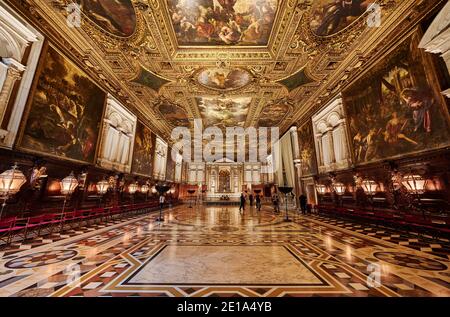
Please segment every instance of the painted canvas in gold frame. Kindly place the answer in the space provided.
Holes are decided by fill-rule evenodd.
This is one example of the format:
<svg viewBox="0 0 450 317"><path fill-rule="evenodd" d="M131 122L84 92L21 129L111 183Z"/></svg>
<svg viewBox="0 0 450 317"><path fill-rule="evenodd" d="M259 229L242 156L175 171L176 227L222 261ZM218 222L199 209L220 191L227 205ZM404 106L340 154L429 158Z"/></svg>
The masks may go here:
<svg viewBox="0 0 450 317"><path fill-rule="evenodd" d="M385 56L351 86L343 92L343 100L348 119L350 139L352 147L354 163L359 164L364 164L376 161L395 158L444 147L450 144L449 122L446 102L442 95L430 55L417 47L421 37L421 32L416 30Z"/></svg>
<svg viewBox="0 0 450 317"><path fill-rule="evenodd" d="M132 171L133 174L141 175L142 176L151 177L153 172L153 165L155 146L156 140L156 136L149 128L139 121L138 121L136 130L134 150L133 156Z"/></svg>
<svg viewBox="0 0 450 317"><path fill-rule="evenodd" d="M310 122L305 123L302 127L298 129L298 133L299 147L301 163L301 176L304 177L313 175L317 174L317 167L315 151L315 143L314 145L312 122L308 121Z"/></svg>
<svg viewBox="0 0 450 317"><path fill-rule="evenodd" d="M99 134L107 94L96 85L84 72L52 46L48 46L42 55L40 71L35 79L33 92L30 96L27 111L18 144L21 149L25 151L85 163L94 163L98 144Z"/></svg>

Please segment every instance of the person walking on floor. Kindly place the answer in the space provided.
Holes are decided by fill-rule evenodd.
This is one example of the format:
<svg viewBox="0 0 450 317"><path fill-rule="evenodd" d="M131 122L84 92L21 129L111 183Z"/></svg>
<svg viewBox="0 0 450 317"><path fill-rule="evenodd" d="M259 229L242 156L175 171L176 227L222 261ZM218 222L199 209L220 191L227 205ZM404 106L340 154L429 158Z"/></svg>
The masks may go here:
<svg viewBox="0 0 450 317"><path fill-rule="evenodd" d="M256 207L259 212L261 209L261 198L259 194L257 194L255 199L256 203Z"/></svg>
<svg viewBox="0 0 450 317"><path fill-rule="evenodd" d="M301 212L303 214L307 214L307 197L303 194L299 197Z"/></svg>
<svg viewBox="0 0 450 317"><path fill-rule="evenodd" d="M162 210L165 202L165 198L164 195L161 195L159 199L160 207L161 212Z"/></svg>
<svg viewBox="0 0 450 317"><path fill-rule="evenodd" d="M245 207L246 199L244 193L241 193L240 200L240 204L239 211L245 211Z"/></svg>
<svg viewBox="0 0 450 317"><path fill-rule="evenodd" d="M251 208L253 205L253 196L250 192L249 198L249 202Z"/></svg>
<svg viewBox="0 0 450 317"><path fill-rule="evenodd" d="M272 199L274 207L274 211L275 213L279 213L280 212L279 207L279 198L277 194L275 192L272 197Z"/></svg>

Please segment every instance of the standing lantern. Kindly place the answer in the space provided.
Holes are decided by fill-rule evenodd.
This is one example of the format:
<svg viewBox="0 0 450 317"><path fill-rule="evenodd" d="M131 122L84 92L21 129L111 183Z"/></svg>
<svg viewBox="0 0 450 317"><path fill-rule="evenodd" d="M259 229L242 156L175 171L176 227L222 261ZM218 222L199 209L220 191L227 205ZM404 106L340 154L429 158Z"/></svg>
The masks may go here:
<svg viewBox="0 0 450 317"><path fill-rule="evenodd" d="M6 171L0 174L0 195L3 199L2 207L0 213L0 220L1 218L5 207L6 207L9 197L18 193L23 185L27 182L26 178L22 172L18 168L16 162L12 168L12 169Z"/></svg>
<svg viewBox="0 0 450 317"><path fill-rule="evenodd" d="M147 184L143 184L145 185L141 186L140 192L145 195L145 201L147 201L148 195L148 193L150 190L149 186Z"/></svg>
<svg viewBox="0 0 450 317"><path fill-rule="evenodd" d="M339 182L337 182L333 184L333 188L335 192L338 196L338 205L339 207L340 203L344 203L342 201L342 197L345 193L346 188L344 184Z"/></svg>
<svg viewBox="0 0 450 317"><path fill-rule="evenodd" d="M378 185L375 181L368 179L367 179L362 182L362 188L367 196L369 196L371 201L372 207L372 212L374 209L374 196L376 193L376 192Z"/></svg>
<svg viewBox="0 0 450 317"><path fill-rule="evenodd" d="M132 203L134 206L134 196L137 191L138 191L139 187L138 183L136 181L135 183L131 183L128 188L128 191L131 196L132 194Z"/></svg>
<svg viewBox="0 0 450 317"><path fill-rule="evenodd" d="M326 192L327 187L324 185L320 184L316 184L315 187L319 197L319 205L321 202L321 198Z"/></svg>
<svg viewBox="0 0 450 317"><path fill-rule="evenodd" d="M69 175L60 182L61 190L61 192L65 197L62 212L63 214L65 209L68 197L73 194L75 190L78 186L78 181L75 177L73 171Z"/></svg>
<svg viewBox="0 0 450 317"><path fill-rule="evenodd" d="M423 217L425 218L425 210L426 209L421 208L421 203L420 195L424 194L425 192L426 184L427 182L422 176L415 174L410 173L410 174L405 175L402 180L402 185L406 188L408 192L416 196L418 202L419 208L423 209L422 210Z"/></svg>
<svg viewBox="0 0 450 317"><path fill-rule="evenodd" d="M110 186L110 184L107 180L103 180L101 181L100 181L96 184L97 192L100 197L100 206L101 208L102 200L103 196L106 194Z"/></svg>

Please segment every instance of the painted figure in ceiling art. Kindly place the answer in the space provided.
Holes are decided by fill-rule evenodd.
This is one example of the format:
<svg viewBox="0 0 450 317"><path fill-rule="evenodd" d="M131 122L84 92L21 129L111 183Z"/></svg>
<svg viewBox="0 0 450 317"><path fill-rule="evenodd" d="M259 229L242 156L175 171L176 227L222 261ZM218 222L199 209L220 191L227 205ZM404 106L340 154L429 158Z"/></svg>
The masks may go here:
<svg viewBox="0 0 450 317"><path fill-rule="evenodd" d="M128 37L134 34L137 24L135 10L130 0L76 0L81 6L82 12L93 22L108 33L121 37Z"/></svg>
<svg viewBox="0 0 450 317"><path fill-rule="evenodd" d="M134 149L132 169L133 173L145 176L152 176L153 168L153 159L156 140L156 135L151 132L152 131L140 122L138 122L136 130L135 142Z"/></svg>
<svg viewBox="0 0 450 317"><path fill-rule="evenodd" d="M277 102L266 106L262 111L259 120L258 125L261 127L272 127L279 126L281 122L289 113L291 109L290 105L285 102Z"/></svg>
<svg viewBox="0 0 450 317"><path fill-rule="evenodd" d="M164 118L166 120L175 127L188 127L190 126L190 122L187 114L185 110L182 108L169 102L165 101L161 101L158 106L158 109L161 114Z"/></svg>
<svg viewBox="0 0 450 317"><path fill-rule="evenodd" d="M267 45L274 21L278 3L278 0L167 0L169 10L178 42L181 45L241 45L256 46Z"/></svg>
<svg viewBox="0 0 450 317"><path fill-rule="evenodd" d="M317 166L315 154L315 148L313 136L313 130L311 122L309 122L304 125L298 130L298 136L300 153L301 163L301 167L302 177L317 174Z"/></svg>
<svg viewBox="0 0 450 317"><path fill-rule="evenodd" d="M216 126L222 129L229 127L244 127L250 104L252 100L250 97L224 98L197 98L197 101L199 108L205 127Z"/></svg>
<svg viewBox="0 0 450 317"><path fill-rule="evenodd" d="M31 107L21 142L21 147L36 152L48 154L84 162L93 162L95 154L100 124L106 97L105 93L99 88L82 72L68 60L51 47L44 57L45 63L38 79L36 91L32 100Z"/></svg>
<svg viewBox="0 0 450 317"><path fill-rule="evenodd" d="M202 85L209 88L219 90L232 90L241 88L248 84L251 80L251 77L249 73L243 70L239 69L233 69L213 68L201 71L198 76L198 82Z"/></svg>
<svg viewBox="0 0 450 317"><path fill-rule="evenodd" d="M349 118L351 137L356 163L364 163L409 154L446 146L449 144L449 130L445 102L440 93L432 62L422 51L417 48L419 36L415 34L399 46L396 51L386 58L355 85L344 92L344 101Z"/></svg>
<svg viewBox="0 0 450 317"><path fill-rule="evenodd" d="M317 35L324 36L332 35L342 30L349 25L364 13L374 1L372 0L314 0L315 5L312 12L312 16L311 26L313 30Z"/></svg>

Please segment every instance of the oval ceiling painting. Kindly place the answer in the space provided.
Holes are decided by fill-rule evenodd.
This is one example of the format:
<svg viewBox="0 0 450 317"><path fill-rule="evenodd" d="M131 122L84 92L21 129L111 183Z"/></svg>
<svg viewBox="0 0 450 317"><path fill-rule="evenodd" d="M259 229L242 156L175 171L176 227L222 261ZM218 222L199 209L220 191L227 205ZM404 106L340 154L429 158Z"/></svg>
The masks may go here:
<svg viewBox="0 0 450 317"><path fill-rule="evenodd" d="M315 0L315 5L312 10L311 28L316 35L323 36L329 36L335 34L344 29L366 12L369 7L374 1L372 0L358 0L346 1L324 0Z"/></svg>
<svg viewBox="0 0 450 317"><path fill-rule="evenodd" d="M200 84L208 88L219 90L233 90L241 88L249 84L252 78L250 74L246 71L238 68L234 69L212 68L203 70L199 73L197 79Z"/></svg>
<svg viewBox="0 0 450 317"><path fill-rule="evenodd" d="M77 0L81 7L83 13L100 28L109 33L119 37L128 37L134 34L136 27L136 16L134 8L130 0Z"/></svg>

